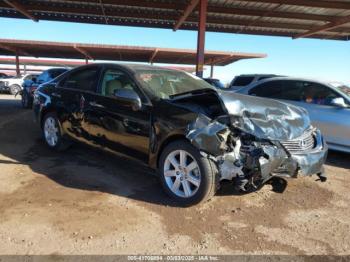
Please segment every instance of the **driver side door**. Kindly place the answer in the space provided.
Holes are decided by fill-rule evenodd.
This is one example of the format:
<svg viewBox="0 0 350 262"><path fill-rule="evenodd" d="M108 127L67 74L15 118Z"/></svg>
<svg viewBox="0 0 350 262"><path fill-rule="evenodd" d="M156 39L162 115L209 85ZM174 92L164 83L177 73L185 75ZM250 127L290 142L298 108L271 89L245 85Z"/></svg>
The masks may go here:
<svg viewBox="0 0 350 262"><path fill-rule="evenodd" d="M90 111L85 116L89 119L90 127L89 131L91 135L97 137L96 141L104 148L109 149L117 153L130 156L148 163L149 146L151 107L133 79L128 73L118 68L108 67L103 70L99 91L92 101L89 102ZM133 93L141 99L142 105L140 109L134 109L131 103L117 96L117 93Z"/></svg>

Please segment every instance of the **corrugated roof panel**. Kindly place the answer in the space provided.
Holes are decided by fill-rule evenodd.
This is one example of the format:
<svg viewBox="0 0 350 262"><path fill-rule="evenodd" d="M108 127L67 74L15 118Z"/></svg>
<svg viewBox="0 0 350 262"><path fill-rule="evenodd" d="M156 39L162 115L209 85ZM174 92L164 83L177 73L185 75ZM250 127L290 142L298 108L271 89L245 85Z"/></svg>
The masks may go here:
<svg viewBox="0 0 350 262"><path fill-rule="evenodd" d="M34 13L39 20L47 20L105 24L152 27L172 28L183 12L189 2L188 0L154 0L136 1L108 0L102 1L103 5L98 1L92 0L81 1L75 0L48 0L28 1L20 0L19 2L30 12ZM275 32L274 30L284 31L284 36L293 36L300 31L305 32L316 27L322 26L327 23L346 16L350 16L350 7L342 9L311 7L295 4L289 0L289 4L284 4L275 0L271 0L273 3L248 0L209 0L208 26L211 31L214 28L209 26L214 24L218 32L228 32L230 26L253 27L258 27L261 29L253 29L260 33L261 30ZM5 3L0 1L0 16L4 17L25 18L25 16ZM198 22L198 12L194 11L182 26L181 29L185 29L196 30ZM333 31L338 32L338 35L350 35L350 26L343 24L334 29L330 29L331 33L323 32L316 32L312 37L324 34L332 34ZM319 2L309 2L304 3L319 6ZM350 1L342 1L345 3L350 3ZM291 32L289 35L285 32Z"/></svg>

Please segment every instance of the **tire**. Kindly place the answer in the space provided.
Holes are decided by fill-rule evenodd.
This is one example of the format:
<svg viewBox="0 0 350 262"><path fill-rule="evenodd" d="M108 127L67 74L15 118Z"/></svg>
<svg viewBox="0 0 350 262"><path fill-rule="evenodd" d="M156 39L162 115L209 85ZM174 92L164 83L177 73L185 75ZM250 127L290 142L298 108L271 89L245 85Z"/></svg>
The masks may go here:
<svg viewBox="0 0 350 262"><path fill-rule="evenodd" d="M178 203L184 206L189 206L205 202L215 195L219 183L218 178L219 178L216 164L211 160L201 155L198 149L193 146L186 140L178 140L167 145L161 154L159 161L159 174L162 185L166 193ZM185 154L184 161L179 160ZM181 164L177 166L175 169L176 164ZM174 159L177 160L174 164Z"/></svg>
<svg viewBox="0 0 350 262"><path fill-rule="evenodd" d="M45 115L42 122L42 135L45 142L48 147L56 151L63 151L67 149L70 145L69 141L68 141L61 135L63 134L61 126L56 114L51 112L46 114Z"/></svg>
<svg viewBox="0 0 350 262"><path fill-rule="evenodd" d="M23 91L21 96L21 100L22 106L24 109L30 109L32 105L30 98L27 92L25 91Z"/></svg>
<svg viewBox="0 0 350 262"><path fill-rule="evenodd" d="M17 85L11 85L9 88L10 92L12 95L16 95L17 93L21 91L21 87Z"/></svg>

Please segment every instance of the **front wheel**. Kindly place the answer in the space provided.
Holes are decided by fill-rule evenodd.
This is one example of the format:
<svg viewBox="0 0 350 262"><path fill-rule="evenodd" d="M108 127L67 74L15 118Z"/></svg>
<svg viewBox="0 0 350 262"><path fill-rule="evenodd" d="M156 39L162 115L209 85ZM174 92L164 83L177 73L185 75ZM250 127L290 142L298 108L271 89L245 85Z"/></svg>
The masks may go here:
<svg viewBox="0 0 350 262"><path fill-rule="evenodd" d="M21 103L23 108L27 109L31 108L32 104L31 105L31 100L27 92L26 91L22 91L21 98Z"/></svg>
<svg viewBox="0 0 350 262"><path fill-rule="evenodd" d="M201 155L198 149L196 148L186 140L178 140L169 144L163 151L160 158L159 167L160 178L163 186L167 194L183 205L188 206L200 203L210 199L215 194L218 184L218 174L216 166L213 161Z"/></svg>

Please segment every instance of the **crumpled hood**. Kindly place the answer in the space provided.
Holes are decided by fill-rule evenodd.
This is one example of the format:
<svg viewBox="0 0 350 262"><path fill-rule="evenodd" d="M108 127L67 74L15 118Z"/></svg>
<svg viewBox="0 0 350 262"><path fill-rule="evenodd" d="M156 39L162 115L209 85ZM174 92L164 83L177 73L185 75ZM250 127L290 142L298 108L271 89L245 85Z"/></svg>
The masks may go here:
<svg viewBox="0 0 350 262"><path fill-rule="evenodd" d="M302 108L274 100L239 94L229 91L218 91L220 98L229 114L235 118L237 127L246 132L254 135L260 138L274 140L279 140L283 141L290 140L300 137L310 126L310 119L306 110Z"/></svg>

